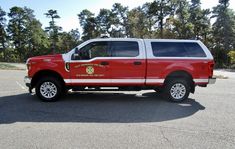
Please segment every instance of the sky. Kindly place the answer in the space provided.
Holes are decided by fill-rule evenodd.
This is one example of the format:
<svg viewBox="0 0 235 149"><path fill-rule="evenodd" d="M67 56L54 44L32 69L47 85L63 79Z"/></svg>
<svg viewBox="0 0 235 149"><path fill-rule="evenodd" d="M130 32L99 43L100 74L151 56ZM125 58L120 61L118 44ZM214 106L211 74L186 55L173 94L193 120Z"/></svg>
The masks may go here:
<svg viewBox="0 0 235 149"><path fill-rule="evenodd" d="M78 28L80 32L81 31L77 14L79 14L83 9L87 9L96 14L98 14L99 10L103 8L111 9L113 4L116 3L120 3L124 6L128 6L130 10L131 9L140 6L145 3L147 2L151 2L154 0L0 0L0 7L5 11L8 13L10 8L14 6L24 7L25 6L30 8L34 10L34 13L37 19L42 23L43 27L43 28L49 25L49 23L50 19L45 17L44 13L46 13L49 9L53 9L57 10L58 13L61 18L57 20L56 24L62 27L64 31L71 31L69 30ZM201 0L202 6L202 8L211 8L217 5L219 0ZM230 6L234 11L235 9L235 0L230 0Z"/></svg>

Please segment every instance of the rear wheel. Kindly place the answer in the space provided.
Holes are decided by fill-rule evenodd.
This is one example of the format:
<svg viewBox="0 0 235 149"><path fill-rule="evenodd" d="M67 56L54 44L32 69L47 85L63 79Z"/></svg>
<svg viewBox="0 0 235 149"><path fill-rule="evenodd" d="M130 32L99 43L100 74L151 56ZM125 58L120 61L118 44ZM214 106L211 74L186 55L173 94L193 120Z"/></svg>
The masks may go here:
<svg viewBox="0 0 235 149"><path fill-rule="evenodd" d="M36 94L41 100L45 101L50 102L58 100L61 95L61 94L63 90L61 83L55 78L49 77L45 77L38 81L38 83L36 85Z"/></svg>
<svg viewBox="0 0 235 149"><path fill-rule="evenodd" d="M188 98L190 91L190 85L189 81L188 81L185 79L178 78L176 79L170 79L166 82L164 92L164 96L171 101L176 102L181 102Z"/></svg>

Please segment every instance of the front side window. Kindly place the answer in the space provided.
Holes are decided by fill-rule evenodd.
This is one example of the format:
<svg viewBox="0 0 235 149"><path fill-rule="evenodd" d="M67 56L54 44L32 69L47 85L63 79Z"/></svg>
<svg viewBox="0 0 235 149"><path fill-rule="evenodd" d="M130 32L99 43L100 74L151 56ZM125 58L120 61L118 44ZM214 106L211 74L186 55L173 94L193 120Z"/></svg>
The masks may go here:
<svg viewBox="0 0 235 149"><path fill-rule="evenodd" d="M197 44L199 43L189 42L184 42L186 43L180 42L152 42L151 44L153 52L153 55L157 57L206 57L206 55L201 46Z"/></svg>
<svg viewBox="0 0 235 149"><path fill-rule="evenodd" d="M139 49L138 42L130 41L112 41L111 44L111 49L112 57L135 57L139 55Z"/></svg>
<svg viewBox="0 0 235 149"><path fill-rule="evenodd" d="M110 55L108 51L109 51L108 48L108 42L104 42L102 41L100 42L94 42L90 43L87 45L83 47L78 51L78 55L80 60L87 60L97 57L108 57Z"/></svg>

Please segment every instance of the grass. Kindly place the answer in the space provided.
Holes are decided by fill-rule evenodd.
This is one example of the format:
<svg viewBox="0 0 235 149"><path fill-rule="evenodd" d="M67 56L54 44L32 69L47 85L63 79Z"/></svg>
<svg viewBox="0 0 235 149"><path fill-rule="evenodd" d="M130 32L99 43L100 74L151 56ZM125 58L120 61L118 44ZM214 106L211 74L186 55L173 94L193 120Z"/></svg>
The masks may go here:
<svg viewBox="0 0 235 149"><path fill-rule="evenodd" d="M219 75L215 75L212 77L214 77L218 79L228 79L228 77L227 76Z"/></svg>
<svg viewBox="0 0 235 149"><path fill-rule="evenodd" d="M13 65L6 63L0 63L0 69L7 70L18 70L21 69Z"/></svg>

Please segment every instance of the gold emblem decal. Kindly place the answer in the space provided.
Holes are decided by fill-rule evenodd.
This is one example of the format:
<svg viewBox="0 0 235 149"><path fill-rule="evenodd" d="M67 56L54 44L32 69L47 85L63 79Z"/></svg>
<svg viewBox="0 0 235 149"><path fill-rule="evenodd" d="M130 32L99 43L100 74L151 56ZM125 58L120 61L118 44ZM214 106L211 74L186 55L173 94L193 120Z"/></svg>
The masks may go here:
<svg viewBox="0 0 235 149"><path fill-rule="evenodd" d="M91 66L87 66L86 69L86 73L90 75L92 75L94 72L94 68Z"/></svg>

